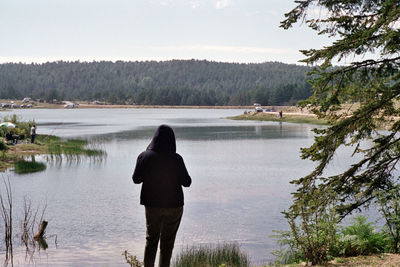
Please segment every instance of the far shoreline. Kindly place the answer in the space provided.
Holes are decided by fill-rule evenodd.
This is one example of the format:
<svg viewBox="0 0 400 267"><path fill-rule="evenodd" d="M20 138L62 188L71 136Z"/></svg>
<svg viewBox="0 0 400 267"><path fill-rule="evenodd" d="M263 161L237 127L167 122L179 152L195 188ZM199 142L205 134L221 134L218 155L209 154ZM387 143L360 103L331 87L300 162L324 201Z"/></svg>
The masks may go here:
<svg viewBox="0 0 400 267"><path fill-rule="evenodd" d="M0 111L5 111L25 109L237 109L241 110L248 109L254 110L254 106L210 106L188 105L147 105L125 104L93 104L85 102L77 102L73 102L77 104L75 107L64 107L64 104L60 103L40 103L34 102L33 106L28 108L23 108L19 107L15 108L0 108ZM20 101L14 100L0 100L4 102L6 101L8 102L12 101L21 107Z"/></svg>
<svg viewBox="0 0 400 267"><path fill-rule="evenodd" d="M10 107L6 108L0 108L0 111L6 111L24 109L119 109L185 109L233 109L253 111L255 106L251 105L244 106L232 105L221 106L217 105L213 106L209 105L154 105L132 104L117 104L97 103L93 103L85 101L64 101L62 102L73 103L77 106L71 107L64 107L65 103L60 102L54 103L31 101L32 106L28 108L27 107L21 108L20 106L24 104L21 100L9 99L0 99L0 103L12 103L17 105L19 107L13 108ZM287 106L269 105L264 107L277 110L281 110L284 112L299 112L299 108L295 106Z"/></svg>

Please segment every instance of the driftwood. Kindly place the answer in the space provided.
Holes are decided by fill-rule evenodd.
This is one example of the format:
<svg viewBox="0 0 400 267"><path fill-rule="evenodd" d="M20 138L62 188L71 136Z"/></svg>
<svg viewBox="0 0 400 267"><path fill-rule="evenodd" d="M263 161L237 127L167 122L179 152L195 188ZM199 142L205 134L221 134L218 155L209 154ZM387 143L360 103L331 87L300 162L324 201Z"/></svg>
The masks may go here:
<svg viewBox="0 0 400 267"><path fill-rule="evenodd" d="M46 228L48 224L48 222L44 220L42 221L41 222L37 232L34 236L34 240L36 240L43 239L44 233Z"/></svg>

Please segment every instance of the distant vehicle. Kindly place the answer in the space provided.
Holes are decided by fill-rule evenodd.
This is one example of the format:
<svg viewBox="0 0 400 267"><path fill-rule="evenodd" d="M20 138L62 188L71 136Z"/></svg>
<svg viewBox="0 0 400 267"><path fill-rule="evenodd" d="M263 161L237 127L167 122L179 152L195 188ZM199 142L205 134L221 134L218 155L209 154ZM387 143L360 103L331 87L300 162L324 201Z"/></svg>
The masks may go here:
<svg viewBox="0 0 400 267"><path fill-rule="evenodd" d="M29 103L32 99L30 97L26 97L21 101L24 103Z"/></svg>
<svg viewBox="0 0 400 267"><path fill-rule="evenodd" d="M14 103L13 103L9 106L12 108L19 108L19 105Z"/></svg>
<svg viewBox="0 0 400 267"><path fill-rule="evenodd" d="M66 104L65 103L64 108L68 108L66 109L71 108L75 108L75 104Z"/></svg>
<svg viewBox="0 0 400 267"><path fill-rule="evenodd" d="M69 101L65 101L64 104L65 102L64 108L76 108L77 106L78 105L74 103Z"/></svg>
<svg viewBox="0 0 400 267"><path fill-rule="evenodd" d="M256 112L263 112L263 111L262 107L258 106L256 106L255 109Z"/></svg>
<svg viewBox="0 0 400 267"><path fill-rule="evenodd" d="M0 106L1 104L1 108L10 108L10 104L8 103L1 103Z"/></svg>
<svg viewBox="0 0 400 267"><path fill-rule="evenodd" d="M256 112L263 112L263 110L260 104L256 103L253 104Z"/></svg>
<svg viewBox="0 0 400 267"><path fill-rule="evenodd" d="M19 107L22 108L31 108L32 106L32 104L23 104Z"/></svg>

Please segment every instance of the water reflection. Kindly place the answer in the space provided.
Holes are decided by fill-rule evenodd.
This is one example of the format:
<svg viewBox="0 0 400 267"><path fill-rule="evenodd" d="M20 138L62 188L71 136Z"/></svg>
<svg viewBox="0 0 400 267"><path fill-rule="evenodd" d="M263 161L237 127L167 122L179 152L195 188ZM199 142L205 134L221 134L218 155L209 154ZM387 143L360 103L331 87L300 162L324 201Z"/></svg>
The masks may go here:
<svg viewBox="0 0 400 267"><path fill-rule="evenodd" d="M106 153L99 155L87 156L89 155L69 154L47 154L40 156L44 159L49 163L53 164L55 166L61 167L62 163L66 163L66 166L71 167L76 167L80 164L84 163L86 164L95 165L99 166L104 163L107 157Z"/></svg>
<svg viewBox="0 0 400 267"><path fill-rule="evenodd" d="M266 139L278 139L285 138L290 139L294 138L299 139L309 139L310 135L314 126L308 125L284 124L280 123L279 124L264 126L266 125L246 126L216 126L194 127L173 127L177 137L177 139L184 140L200 141L205 140L237 140ZM87 137L93 140L100 143L115 140L149 139L154 132L155 127L144 127L141 129L93 136Z"/></svg>

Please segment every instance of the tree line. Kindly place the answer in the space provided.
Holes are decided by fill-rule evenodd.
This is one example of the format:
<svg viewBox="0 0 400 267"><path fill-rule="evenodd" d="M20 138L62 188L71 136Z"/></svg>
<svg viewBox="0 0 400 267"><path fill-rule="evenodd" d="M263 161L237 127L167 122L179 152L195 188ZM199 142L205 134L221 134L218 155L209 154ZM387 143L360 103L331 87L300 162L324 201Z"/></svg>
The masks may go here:
<svg viewBox="0 0 400 267"><path fill-rule="evenodd" d="M308 98L311 94L310 86L307 81L307 72L311 71L310 67L274 62L247 64L214 62L203 60L173 60L159 62L153 61L135 62L111 61L89 62L69 62L61 61L38 64L8 63L0 64L0 99L16 99L28 97L50 101L54 99L61 100L81 100L92 101L96 100L114 104L180 105L250 105L255 102L265 105L293 105L299 100Z"/></svg>

